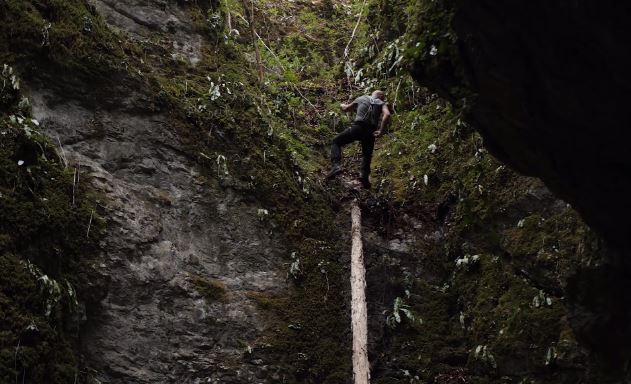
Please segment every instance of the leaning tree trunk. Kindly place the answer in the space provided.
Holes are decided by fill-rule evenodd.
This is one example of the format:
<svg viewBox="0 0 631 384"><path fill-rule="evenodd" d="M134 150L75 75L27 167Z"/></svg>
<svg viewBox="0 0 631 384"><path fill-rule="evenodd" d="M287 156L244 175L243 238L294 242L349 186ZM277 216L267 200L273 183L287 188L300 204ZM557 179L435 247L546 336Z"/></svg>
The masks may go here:
<svg viewBox="0 0 631 384"><path fill-rule="evenodd" d="M352 224L351 233L352 240L351 261L351 314L353 346L353 366L354 384L368 384L370 381L370 373L367 350L367 307L365 293L366 286L364 260L362 245L361 226L361 211L356 199L352 204L351 211Z"/></svg>
<svg viewBox="0 0 631 384"><path fill-rule="evenodd" d="M258 80L262 85L264 75L263 68L262 60L259 47L257 35L254 24L255 23L254 4L253 0L250 1L251 5L251 9L249 8L246 0L242 0L242 3L249 27L252 41L255 50L255 54L257 65Z"/></svg>

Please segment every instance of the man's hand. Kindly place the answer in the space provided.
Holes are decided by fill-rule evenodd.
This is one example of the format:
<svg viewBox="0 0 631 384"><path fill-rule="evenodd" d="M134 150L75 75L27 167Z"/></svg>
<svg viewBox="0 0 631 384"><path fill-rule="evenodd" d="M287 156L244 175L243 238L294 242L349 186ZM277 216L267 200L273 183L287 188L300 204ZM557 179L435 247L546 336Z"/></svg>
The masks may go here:
<svg viewBox="0 0 631 384"><path fill-rule="evenodd" d="M381 130L377 130L373 132L374 137L378 138L378 137L382 136L382 132Z"/></svg>

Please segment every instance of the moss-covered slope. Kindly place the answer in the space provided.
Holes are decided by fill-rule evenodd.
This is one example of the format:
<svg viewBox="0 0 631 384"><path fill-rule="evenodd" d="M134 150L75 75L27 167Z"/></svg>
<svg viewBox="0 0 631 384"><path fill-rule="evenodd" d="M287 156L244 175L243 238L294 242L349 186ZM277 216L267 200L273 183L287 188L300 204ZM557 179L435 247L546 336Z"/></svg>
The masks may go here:
<svg viewBox="0 0 631 384"><path fill-rule="evenodd" d="M570 323L576 312L569 309L567 284L580 269L600 263L606 251L599 240L569 205L557 199L538 180L520 176L488 154L482 139L465 121L463 108L468 96L464 90L450 89L443 94L459 95L455 107L413 81L409 71L409 63L422 57L437 84L429 84L436 89L453 86L454 82L441 76L453 75L453 71L442 72L448 64L454 37L444 32L451 21L450 3L420 2L372 2L369 21L354 56L357 65L355 83L358 88L384 87L396 112L389 135L380 141L376 152L374 179L376 201L366 206L373 215L369 225L396 249L384 249L378 244L371 250L372 264L368 272L374 276L389 276L386 282L373 280L373 306L383 310L381 324L373 327L379 341L373 350L376 382L392 383L399 382L548 382L619 382L626 375L619 365L579 344Z"/></svg>

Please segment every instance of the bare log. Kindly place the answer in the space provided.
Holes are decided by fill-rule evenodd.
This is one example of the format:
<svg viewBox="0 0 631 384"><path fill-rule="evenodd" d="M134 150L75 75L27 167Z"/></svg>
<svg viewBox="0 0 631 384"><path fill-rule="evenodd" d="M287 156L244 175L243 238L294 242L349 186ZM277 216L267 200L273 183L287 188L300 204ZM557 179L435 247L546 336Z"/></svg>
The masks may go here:
<svg viewBox="0 0 631 384"><path fill-rule="evenodd" d="M354 200L351 207L351 217L352 221L351 234L352 241L351 258L351 314L353 346L353 357L352 355L354 382L356 384L368 384L370 381L370 372L367 349L367 308L365 292L366 285L364 260L361 230L361 210L356 199Z"/></svg>

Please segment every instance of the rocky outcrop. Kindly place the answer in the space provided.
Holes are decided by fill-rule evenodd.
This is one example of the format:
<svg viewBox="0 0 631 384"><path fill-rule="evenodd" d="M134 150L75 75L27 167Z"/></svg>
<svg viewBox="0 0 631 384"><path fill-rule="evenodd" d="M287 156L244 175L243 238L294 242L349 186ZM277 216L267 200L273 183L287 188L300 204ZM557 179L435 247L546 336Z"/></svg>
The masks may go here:
<svg viewBox="0 0 631 384"><path fill-rule="evenodd" d="M599 350L612 351L612 344L629 351L628 339L631 331L626 325L631 318L626 301L620 299L619 291L631 286L629 248L631 205L627 197L631 191L631 163L626 148L631 137L625 129L631 84L628 73L631 57L624 49L629 31L628 20L631 10L627 4L524 2L484 2L451 1L438 6L425 7L424 11L435 16L421 28L433 29L437 33L421 37L435 50L417 55L412 70L417 80L433 88L466 110L467 118L484 137L486 147L496 156L522 173L539 177L559 196L576 207L588 224L603 236L612 249L607 260L614 265L585 272L570 282L568 293L575 308L573 323L584 342ZM598 289L593 289L597 279L602 279ZM604 296L607 304L597 304Z"/></svg>
<svg viewBox="0 0 631 384"><path fill-rule="evenodd" d="M528 2L474 3L454 0L451 11L451 26L458 36L452 57L442 62L440 71L431 67L449 55L446 50L439 50L433 55L424 55L415 63L414 72L417 79L440 90L442 94L458 102L457 89L465 88L475 94L475 99L466 101L471 108L469 118L485 138L485 145L498 157L523 173L540 177L558 194L581 211L587 222L618 247L628 248L629 227L626 223L631 215L631 205L626 197L631 190L630 163L626 148L631 135L624 129L631 89L627 68L631 65L631 56L624 51L629 30L627 21L631 13L628 5L617 4Z"/></svg>
<svg viewBox="0 0 631 384"><path fill-rule="evenodd" d="M32 86L33 114L54 142L58 142L71 164L90 176L96 189L103 195L109 221L99 271L111 281L103 303L88 314L90 320L82 338L89 378L108 383L203 382L252 382L267 375L267 368L260 360L248 365L243 360L268 324L265 313L257 309L251 294L274 294L286 285L280 272L284 246L277 236L272 236L257 215L260 205L228 188L222 188L201 174L186 153L184 146L165 115L151 109L144 94L122 78L115 88L95 90L75 82L72 96L50 84ZM155 31L168 32L168 23L174 24L178 32L173 35L173 55L184 55L194 64L201 48L201 38L188 28L185 12L175 6L155 7L133 2L95 1L96 8L111 23L138 38L145 38Z"/></svg>
<svg viewBox="0 0 631 384"><path fill-rule="evenodd" d="M104 252L101 273L111 280L107 296L98 309L89 315L91 320L83 338L88 367L94 369L93 377L103 382L137 383L160 382L241 382L250 380L262 368L242 366L241 359L248 346L253 346L267 321L249 297L248 292L272 292L284 286L284 278L279 273L283 244L269 235L257 217L256 202L246 201L229 189L222 190L208 182L182 153L179 141L163 116L135 109L137 94L118 99L116 107L105 109L99 104L88 105L77 100L68 100L47 89L33 92L33 112L51 137L58 138L69 161L90 175L99 191L104 194L109 217L108 234L102 245Z"/></svg>
<svg viewBox="0 0 631 384"><path fill-rule="evenodd" d="M89 0L90 4L94 6L96 10L112 27L128 33L133 37L139 40L149 40L158 33L165 33L160 37L171 45L171 56L188 60L191 64L196 64L201 60L202 36L196 32L192 20L183 8L165 1L156 4L135 0L118 1L108 0Z"/></svg>

